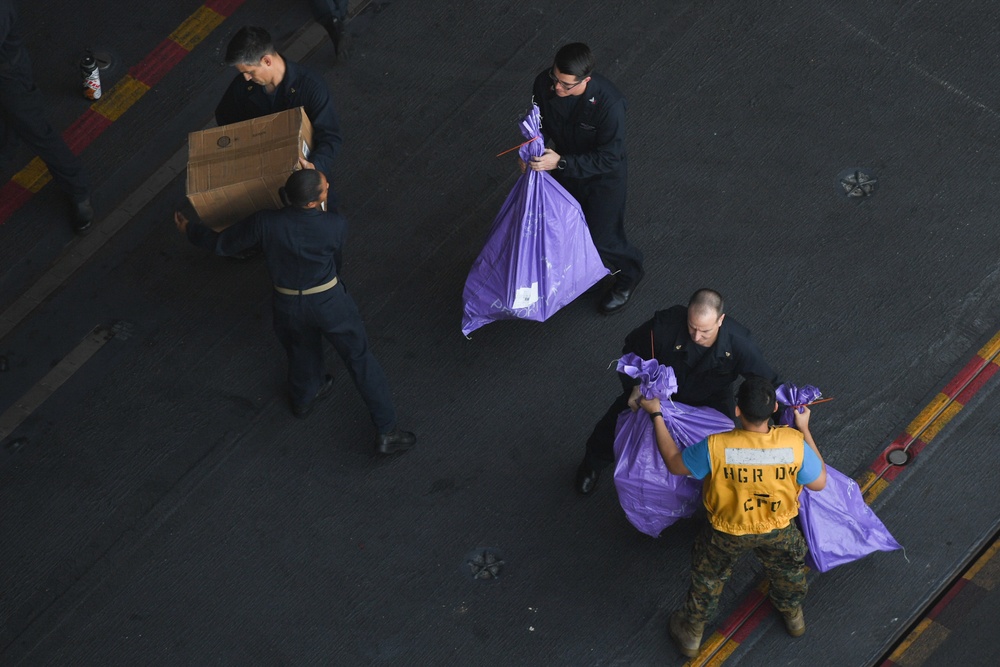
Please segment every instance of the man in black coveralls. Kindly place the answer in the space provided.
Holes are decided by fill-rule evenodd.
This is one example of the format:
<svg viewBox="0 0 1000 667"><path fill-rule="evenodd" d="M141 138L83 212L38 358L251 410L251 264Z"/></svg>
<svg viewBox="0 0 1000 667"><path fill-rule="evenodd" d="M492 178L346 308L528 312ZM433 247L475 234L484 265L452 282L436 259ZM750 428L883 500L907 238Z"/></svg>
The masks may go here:
<svg viewBox="0 0 1000 667"><path fill-rule="evenodd" d="M18 17L12 0L0 0L0 157L0 161L13 153L20 139L33 149L48 168L57 186L67 194L73 205L73 230L80 235L85 235L91 230L94 213L90 199L90 185L80 161L48 122L42 93L34 83L30 59L20 32Z"/></svg>
<svg viewBox="0 0 1000 667"><path fill-rule="evenodd" d="M280 193L285 206L278 210L262 210L219 233L189 219L180 212L175 213L176 226L194 244L224 256L233 256L255 245L261 248L274 286L273 305L274 329L288 356L288 377L293 413L300 418L307 417L316 403L330 393L334 379L325 373L323 338L328 339L344 362L369 411L377 431L376 453L384 455L405 451L415 444L415 434L397 428L395 409L384 372L370 349L365 329L355 302L346 290L340 274L347 222L338 212L326 210L329 182L318 170L306 169L291 173Z"/></svg>
<svg viewBox="0 0 1000 667"><path fill-rule="evenodd" d="M691 296L687 307L679 305L656 312L653 318L638 327L627 336L621 354L634 353L644 359L656 358L659 363L674 368L678 388L672 399L687 405L711 407L732 418L734 414L734 397L731 384L739 377L760 376L777 386L777 375L766 362L747 328L725 315L723 299L719 293L710 289L700 289ZM576 477L576 490L583 495L590 494L596 486L602 469L614 461L613 447L617 418L625 409L639 409L639 380L619 373L623 391L595 426L586 444L586 454L579 466Z"/></svg>
<svg viewBox="0 0 1000 667"><path fill-rule="evenodd" d="M624 229L627 177L627 158L625 146L625 122L626 100L610 81L593 71L595 60L588 46L582 43L572 43L559 48L552 67L539 74L534 83L533 97L542 115L542 132L549 144L543 155L533 158L528 166L535 171L549 171L556 179L580 204L597 250L606 264L619 271L611 288L599 303L599 311L608 314L619 312L630 300L644 275L642 253L628 242Z"/></svg>

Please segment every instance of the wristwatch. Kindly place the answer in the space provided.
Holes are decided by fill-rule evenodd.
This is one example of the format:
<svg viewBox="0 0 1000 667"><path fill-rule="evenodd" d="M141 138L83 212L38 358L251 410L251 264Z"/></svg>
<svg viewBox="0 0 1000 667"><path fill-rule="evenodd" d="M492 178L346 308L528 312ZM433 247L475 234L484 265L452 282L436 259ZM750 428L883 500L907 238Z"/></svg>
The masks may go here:
<svg viewBox="0 0 1000 667"><path fill-rule="evenodd" d="M560 158L557 164L557 169L559 170L563 170L567 167L567 163L565 158Z"/></svg>

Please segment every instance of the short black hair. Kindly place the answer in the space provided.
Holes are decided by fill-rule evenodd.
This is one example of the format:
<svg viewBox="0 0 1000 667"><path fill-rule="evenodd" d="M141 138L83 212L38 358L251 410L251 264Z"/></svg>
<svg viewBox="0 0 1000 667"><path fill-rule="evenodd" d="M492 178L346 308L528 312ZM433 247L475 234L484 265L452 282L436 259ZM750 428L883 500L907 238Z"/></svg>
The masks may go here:
<svg viewBox="0 0 1000 667"><path fill-rule="evenodd" d="M688 310L696 313L700 313L710 309L714 311L719 316L724 315L724 302L720 293L712 289L706 288L701 288L693 293L689 300L688 306Z"/></svg>
<svg viewBox="0 0 1000 667"><path fill-rule="evenodd" d="M767 421L775 411L775 390L771 382L760 376L751 375L746 377L744 381L739 388L737 398L737 404L743 417L752 424L759 424Z"/></svg>
<svg viewBox="0 0 1000 667"><path fill-rule="evenodd" d="M322 174L316 169L301 169L293 172L288 178L284 186L279 189L279 194L283 203L287 206L299 208L305 208L312 202L316 201L320 198L322 187Z"/></svg>
<svg viewBox="0 0 1000 667"><path fill-rule="evenodd" d="M264 29L259 27L247 26L240 29L231 39L226 49L225 61L226 65L257 65L265 55L277 55L270 34Z"/></svg>
<svg viewBox="0 0 1000 667"><path fill-rule="evenodd" d="M554 65L562 73L576 77L582 80L591 74L596 63L593 55L587 44L578 42L565 45L559 49L554 58Z"/></svg>

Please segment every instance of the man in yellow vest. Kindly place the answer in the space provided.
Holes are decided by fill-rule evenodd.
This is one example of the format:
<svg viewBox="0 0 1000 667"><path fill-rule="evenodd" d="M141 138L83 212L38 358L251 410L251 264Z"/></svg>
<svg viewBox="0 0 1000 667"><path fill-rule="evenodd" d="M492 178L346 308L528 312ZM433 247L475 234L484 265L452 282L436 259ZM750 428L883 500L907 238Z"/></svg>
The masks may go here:
<svg viewBox="0 0 1000 667"><path fill-rule="evenodd" d="M787 631L795 638L805 633L802 604L807 591L804 564L807 548L803 537L793 520L799 509L798 497L803 486L818 492L826 486L826 467L808 428L810 412L807 407L795 414L795 429L769 427L769 418L777 409L774 386L765 378L750 376L740 385L735 413L743 426L732 431L711 436L681 452L671 436L661 415L659 398L639 401L653 421L658 448L670 473L704 479L703 498L710 524L697 538L693 547L691 585L684 606L669 616L669 635L686 657L697 657L705 624L714 617L721 592L737 560L748 550L753 550L770 580L769 596L775 608L782 613Z"/></svg>

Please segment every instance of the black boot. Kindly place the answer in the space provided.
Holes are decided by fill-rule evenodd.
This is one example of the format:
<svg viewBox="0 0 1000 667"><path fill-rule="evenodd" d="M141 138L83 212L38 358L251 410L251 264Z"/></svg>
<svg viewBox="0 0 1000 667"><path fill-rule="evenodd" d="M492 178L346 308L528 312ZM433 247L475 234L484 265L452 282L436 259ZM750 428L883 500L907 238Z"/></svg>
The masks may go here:
<svg viewBox="0 0 1000 667"><path fill-rule="evenodd" d="M345 33L344 22L342 19L331 17L326 20L322 24L328 33L333 44L336 55L338 59L346 57L347 53L347 37Z"/></svg>

